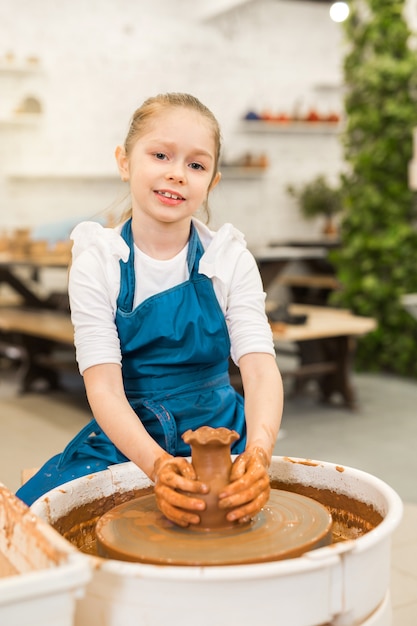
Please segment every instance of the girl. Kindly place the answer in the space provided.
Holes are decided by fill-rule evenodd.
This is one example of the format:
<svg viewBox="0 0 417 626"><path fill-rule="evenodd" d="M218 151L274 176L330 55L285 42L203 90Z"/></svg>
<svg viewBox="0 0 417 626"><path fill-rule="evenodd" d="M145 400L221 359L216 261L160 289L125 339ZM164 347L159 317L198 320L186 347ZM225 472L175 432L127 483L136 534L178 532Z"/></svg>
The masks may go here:
<svg viewBox="0 0 417 626"><path fill-rule="evenodd" d="M193 216L219 181L220 130L214 115L192 95L173 93L150 98L134 113L124 145L116 148L116 158L121 179L130 183L131 212L120 226L112 230L91 222L80 223L73 231L73 262L70 273L69 292L77 358L94 418L61 453L49 461L17 494L29 504L49 489L72 479L130 459L154 481L158 506L167 518L182 526L197 524L205 503L197 496L207 492L207 486L197 480L191 465L185 457L191 452L180 436L188 429L206 425L234 429L241 435L231 451L239 455L233 465L231 483L220 496L220 505L228 510L228 519L244 522L259 511L269 498L268 468L281 421L283 401L282 381L276 364L272 335L264 309L265 296L256 263L240 232L227 223L215 233ZM245 400L231 386L228 373L229 356L240 368Z"/></svg>

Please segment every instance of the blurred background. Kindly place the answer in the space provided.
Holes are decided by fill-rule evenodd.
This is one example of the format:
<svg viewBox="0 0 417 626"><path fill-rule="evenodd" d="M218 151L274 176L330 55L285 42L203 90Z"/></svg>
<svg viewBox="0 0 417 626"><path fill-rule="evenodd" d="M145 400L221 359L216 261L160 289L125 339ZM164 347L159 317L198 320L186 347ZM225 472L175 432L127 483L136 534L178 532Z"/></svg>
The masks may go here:
<svg viewBox="0 0 417 626"><path fill-rule="evenodd" d="M222 181L210 196L211 228L230 221L242 231L259 264L286 391L283 425L274 453L345 463L375 474L390 483L407 503L407 523L415 529L416 512L417 296L417 149L414 141L417 125L417 0L174 0L71 0L1 0L0 13L0 480L14 491L20 485L23 470L38 466L58 451L91 417L75 362L66 288L71 251L70 231L85 218L112 225L128 200L115 165L114 148L124 140L132 113L149 96L168 91L191 92L217 116L223 132ZM417 619L416 574L417 539L414 531L394 560L394 602L396 626L414 625Z"/></svg>
<svg viewBox="0 0 417 626"><path fill-rule="evenodd" d="M243 120L248 113L301 119L309 116L343 116L343 32L340 24L329 18L329 2L293 0L190 0L142 2L108 0L85 2L4 0L0 8L1 39L0 58L0 180L1 228L32 227L66 218L83 218L100 213L118 202L123 191L115 166L114 149L124 139L132 113L148 96L167 91L190 91L212 109L223 129L224 163L240 165L251 160L254 168L250 176L239 176L238 170L224 170L224 181L212 201L213 224L231 221L245 232L251 246L268 243L271 237L291 237L310 232L311 226L303 221L295 202L286 192L287 185L307 181L319 173L334 179L344 167L337 122L318 129L252 126Z"/></svg>

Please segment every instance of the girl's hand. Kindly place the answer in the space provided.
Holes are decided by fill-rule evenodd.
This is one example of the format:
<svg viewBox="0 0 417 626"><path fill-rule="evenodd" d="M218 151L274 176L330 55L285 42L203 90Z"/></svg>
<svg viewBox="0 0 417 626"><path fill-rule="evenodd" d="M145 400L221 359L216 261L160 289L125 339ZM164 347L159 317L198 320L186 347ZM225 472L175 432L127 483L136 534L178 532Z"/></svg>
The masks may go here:
<svg viewBox="0 0 417 626"><path fill-rule="evenodd" d="M190 524L196 524L200 523L200 517L192 511L201 511L205 509L206 505L204 501L188 494L204 494L208 492L208 486L197 480L193 466L184 458L165 455L155 461L154 469L155 493L158 508L167 518L179 526L186 527Z"/></svg>
<svg viewBox="0 0 417 626"><path fill-rule="evenodd" d="M239 455L233 463L231 474L231 482L219 496L219 507L223 509L234 509L226 515L229 521L238 521L242 523L248 521L259 512L269 499L270 491L270 483L268 471L269 464L267 455L263 449L259 447L247 448L241 455Z"/></svg>

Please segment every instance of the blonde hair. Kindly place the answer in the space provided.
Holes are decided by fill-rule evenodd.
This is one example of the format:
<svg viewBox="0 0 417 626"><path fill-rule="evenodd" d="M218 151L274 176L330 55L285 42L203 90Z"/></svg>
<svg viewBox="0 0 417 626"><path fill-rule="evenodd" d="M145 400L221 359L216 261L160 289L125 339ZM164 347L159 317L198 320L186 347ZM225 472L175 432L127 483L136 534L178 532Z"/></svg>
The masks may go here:
<svg viewBox="0 0 417 626"><path fill-rule="evenodd" d="M221 131L217 120L211 111L195 97L186 93L167 93L148 98L133 114L124 143L125 154L128 158L137 140L146 129L148 122L157 114L166 109L174 107L179 107L188 108L198 112L208 120L212 128L213 136L215 144L215 158L213 174L210 184L212 183L218 171L220 158L221 146ZM122 218L123 221L130 217L132 209L130 207L124 214ZM208 200L206 199L204 206L208 221L209 215Z"/></svg>

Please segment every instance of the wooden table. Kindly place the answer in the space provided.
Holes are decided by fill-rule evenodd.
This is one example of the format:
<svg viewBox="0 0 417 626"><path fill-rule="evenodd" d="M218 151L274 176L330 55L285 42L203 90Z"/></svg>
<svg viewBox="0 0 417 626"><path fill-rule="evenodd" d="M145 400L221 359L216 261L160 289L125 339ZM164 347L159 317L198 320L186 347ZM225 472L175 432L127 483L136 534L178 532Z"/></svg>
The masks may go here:
<svg viewBox="0 0 417 626"><path fill-rule="evenodd" d="M294 344L297 348L297 353L299 360L299 367L288 372L282 372L283 376L290 375L296 378L296 390L300 390L304 381L313 378L317 380L322 399L329 402L335 394L340 394L346 406L353 409L357 406L357 402L351 380L357 338L375 330L377 326L376 320L367 317L357 316L347 310L325 307L292 304L289 308L289 313L293 315L307 315L307 320L304 324L292 325L270 322L278 355L286 352L289 344Z"/></svg>
<svg viewBox="0 0 417 626"><path fill-rule="evenodd" d="M354 315L348 309L339 309L331 307L321 307L309 305L293 304L289 306L289 313L293 315L307 315L307 319L305 323L300 325L283 325L279 323L270 323L274 334L274 339L278 341L302 341L341 336L360 336L375 330L377 326L376 321L372 318Z"/></svg>
<svg viewBox="0 0 417 626"><path fill-rule="evenodd" d="M20 354L20 359L22 363L20 387L22 392L28 391L34 382L40 379L45 380L51 388L56 389L60 387L59 380L59 371L56 353L58 347L62 348L66 355L65 364L76 370L73 326L68 311L48 310L39 307L31 309L22 307L0 307L0 339L3 335L5 346L13 345Z"/></svg>
<svg viewBox="0 0 417 626"><path fill-rule="evenodd" d="M72 323L68 313L59 311L39 310L33 310L17 307L4 308L0 307L0 329L4 332L11 332L34 336L44 339L69 345L73 345L74 339L74 332Z"/></svg>
<svg viewBox="0 0 417 626"><path fill-rule="evenodd" d="M39 274L42 269L51 268L61 268L65 270L68 266L68 256L46 255L29 258L17 258L7 253L0 253L0 283L4 283L10 286L18 295L22 297L24 305L31 307L48 308L56 308L54 304L46 297L40 297L34 288L34 283L39 282ZM27 268L31 275L31 280L26 280L19 275L18 268Z"/></svg>
<svg viewBox="0 0 417 626"><path fill-rule="evenodd" d="M374 330L377 325L374 319L354 315L346 310L305 305L290 305L289 312L293 315L307 315L306 323L299 325L271 323L278 356L286 352L290 347L296 346L299 365L296 369L282 372L283 376L293 376L296 381L296 389L301 390L303 381L313 378L317 380L322 398L329 402L334 394L340 394L348 407L355 408L356 404L355 394L351 382L351 375L357 338ZM28 390L33 381L40 377L46 378L52 388L59 386L57 370L52 357L48 359L56 345L68 348L75 368L75 355L73 341L73 327L68 313L63 311L53 311L34 309L0 307L0 332L11 338L17 337L25 351L25 358L22 391ZM240 379L237 368L231 366L232 383L238 388Z"/></svg>

